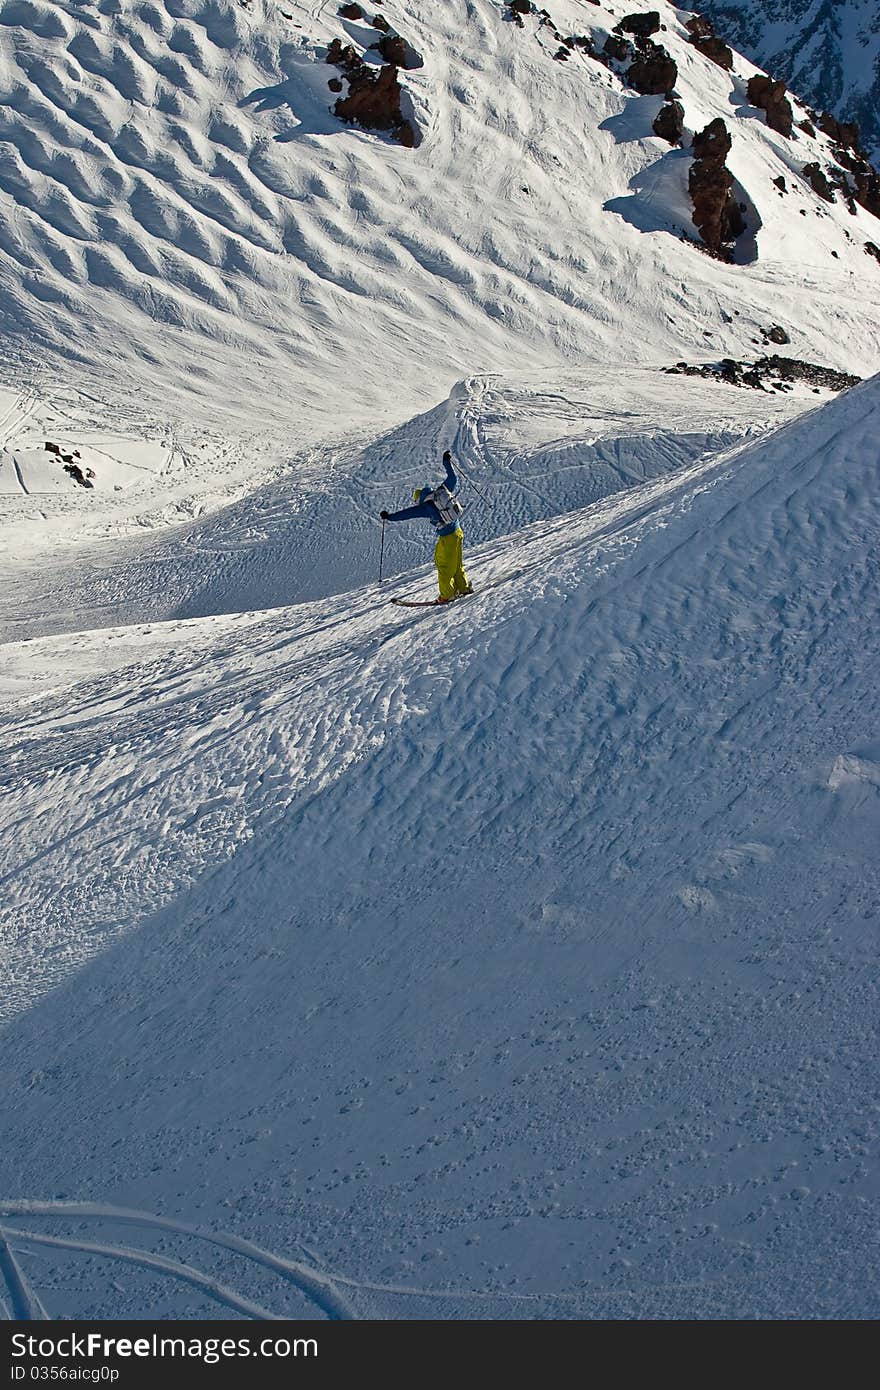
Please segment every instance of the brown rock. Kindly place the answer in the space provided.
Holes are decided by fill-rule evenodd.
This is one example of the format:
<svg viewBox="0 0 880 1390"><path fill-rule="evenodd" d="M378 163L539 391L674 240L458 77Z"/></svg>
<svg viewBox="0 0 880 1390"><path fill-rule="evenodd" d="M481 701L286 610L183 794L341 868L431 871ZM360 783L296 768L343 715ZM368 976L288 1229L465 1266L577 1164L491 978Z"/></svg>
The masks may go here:
<svg viewBox="0 0 880 1390"><path fill-rule="evenodd" d="M867 242L865 245L865 251L876 259L880 264L880 248L872 242Z"/></svg>
<svg viewBox="0 0 880 1390"><path fill-rule="evenodd" d="M421 57L403 37L389 30L373 47L378 50L384 61L405 70L412 70L424 66Z"/></svg>
<svg viewBox="0 0 880 1390"><path fill-rule="evenodd" d="M337 99L334 108L335 114L347 121L355 123L367 129L392 131L399 142L409 147L415 145L415 130L402 114L400 106L401 90L398 78L398 68L392 65L381 67L375 76L372 71L363 64L360 70L350 75L348 96Z"/></svg>
<svg viewBox="0 0 880 1390"><path fill-rule="evenodd" d="M822 112L818 122L819 128L837 144L843 148L857 150L860 136L858 124L854 122L841 122L828 112Z"/></svg>
<svg viewBox="0 0 880 1390"><path fill-rule="evenodd" d="M692 45L706 57L727 71L733 70L733 54L731 49L724 41L713 34L709 36L691 38Z"/></svg>
<svg viewBox="0 0 880 1390"><path fill-rule="evenodd" d="M715 31L712 22L700 15L695 15L685 23L685 27L690 34L692 40L709 37L713 37Z"/></svg>
<svg viewBox="0 0 880 1390"><path fill-rule="evenodd" d="M723 164L732 147L732 140L723 119L718 117L700 132L694 134L692 145L692 152L695 160L709 160Z"/></svg>
<svg viewBox="0 0 880 1390"><path fill-rule="evenodd" d="M358 20L364 18L364 12L360 4L356 3L346 3L341 6L338 12L342 17L354 20Z"/></svg>
<svg viewBox="0 0 880 1390"><path fill-rule="evenodd" d="M646 40L661 29L661 24L659 12L655 10L644 13L625 16L615 27L615 32L632 34L639 40Z"/></svg>
<svg viewBox="0 0 880 1390"><path fill-rule="evenodd" d="M880 175L865 161L865 167L855 172L854 177L855 182L854 197L866 210L876 217L880 219Z"/></svg>
<svg viewBox="0 0 880 1390"><path fill-rule="evenodd" d="M665 48L648 41L627 71L627 82L638 92L643 95L670 95L675 87L678 75L677 65Z"/></svg>
<svg viewBox="0 0 880 1390"><path fill-rule="evenodd" d="M801 171L815 192L826 201L832 203L836 200L830 183L825 173L817 162L813 162L804 166Z"/></svg>
<svg viewBox="0 0 880 1390"><path fill-rule="evenodd" d="M684 123L684 109L681 103L677 101L670 101L662 106L652 125L652 129L657 136L665 140L671 145L678 145L681 139Z"/></svg>
<svg viewBox="0 0 880 1390"><path fill-rule="evenodd" d="M343 45L339 38L334 38L329 46L326 58L327 63L340 68L347 72L363 66L360 56L351 45Z"/></svg>
<svg viewBox="0 0 880 1390"><path fill-rule="evenodd" d="M750 77L747 90L749 102L765 111L768 126L787 137L791 137L793 126L793 110L787 97L785 83L761 74Z"/></svg>
<svg viewBox="0 0 880 1390"><path fill-rule="evenodd" d="M632 55L633 51L632 44L625 38L613 34L608 36L603 46L603 53L619 61L624 61Z"/></svg>
<svg viewBox="0 0 880 1390"><path fill-rule="evenodd" d="M733 178L725 163L732 141L723 120L717 117L709 126L694 136L692 148L695 157L689 173L689 190L694 206L693 220L705 245L717 256L729 259L729 245L745 230L746 225L733 193Z"/></svg>

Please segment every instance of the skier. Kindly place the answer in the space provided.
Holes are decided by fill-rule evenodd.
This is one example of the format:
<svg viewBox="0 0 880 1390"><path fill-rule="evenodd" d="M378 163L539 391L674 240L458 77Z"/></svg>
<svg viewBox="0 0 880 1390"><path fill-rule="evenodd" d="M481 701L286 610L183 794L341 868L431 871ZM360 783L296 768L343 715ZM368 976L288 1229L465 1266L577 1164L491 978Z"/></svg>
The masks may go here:
<svg viewBox="0 0 880 1390"><path fill-rule="evenodd" d="M382 521L403 521L413 519L425 519L434 526L437 536L434 558L438 573L439 596L435 603L443 604L474 592L463 567L462 553L463 533L458 519L463 509L454 495L458 488L458 478L453 466L450 451L443 454L446 475L444 483L433 489L426 485L415 489L413 493L414 505L395 512L380 511Z"/></svg>

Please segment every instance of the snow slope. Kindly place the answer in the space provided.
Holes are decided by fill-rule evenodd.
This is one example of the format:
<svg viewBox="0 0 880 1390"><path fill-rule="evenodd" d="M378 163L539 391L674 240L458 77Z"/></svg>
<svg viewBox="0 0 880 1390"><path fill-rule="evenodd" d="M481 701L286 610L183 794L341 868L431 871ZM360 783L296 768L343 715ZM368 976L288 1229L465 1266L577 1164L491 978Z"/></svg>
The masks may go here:
<svg viewBox="0 0 880 1390"><path fill-rule="evenodd" d="M480 596L442 612L400 613L376 585L294 608L173 623L148 658L8 710L2 851L5 1093L0 1214L9 1250L47 1315L490 1317L876 1317L876 941L880 765L876 615L878 378L772 434L486 543L470 557ZM121 639L111 629L77 639L98 650Z"/></svg>
<svg viewBox="0 0 880 1390"><path fill-rule="evenodd" d="M47 498L40 496L40 513L28 515L24 500L0 570L0 633L11 640L125 624L264 608L341 592L375 579L379 571L380 508L407 505L413 488L434 474L442 448L452 444L465 479L462 488L468 544L507 534L536 519L562 514L740 442L801 413L816 397L808 386L757 393L698 378L669 377L655 370L595 367L587 374L567 372L552 377L472 377L459 384L446 402L366 444L332 442L303 454L296 469L252 489L238 502L169 528L169 502L158 518L148 514L135 535L107 535L111 523L100 524L103 497L96 497L96 518L87 532L80 506L68 503L51 518L56 540L48 566L40 544ZM383 571L387 577L421 564L427 546L422 528L389 527ZM12 676L15 654L6 647L6 670ZM34 655L30 646L19 650L26 666ZM59 647L53 643L51 664L57 664Z"/></svg>
<svg viewBox="0 0 880 1390"><path fill-rule="evenodd" d="M866 375L880 367L880 271L863 248L880 230L869 213L826 205L798 175L785 198L771 183L826 150L827 142L778 137L744 98L749 62L726 74L687 43L682 11L663 4L664 42L675 56L689 131L723 113L735 136L731 163L747 205L757 263L725 267L695 250L686 187L690 157L650 132L661 98L638 97L600 64L578 52L563 64L537 14L510 24L502 0L393 0L383 11L425 58L403 81L422 140L414 151L342 124L329 111L327 46L334 37L365 45L376 31L339 18L336 5L258 0L248 7L220 0L120 0L107 4L1 0L0 302L7 352L5 383L52 390L69 381L140 412L146 434L173 434L191 455L201 428L235 437L249 477L337 436L372 437L443 400L458 380L475 373L573 368L585 359L658 364L681 356L746 355L770 322L790 332L793 353ZM562 32L606 34L626 11L650 8L643 0L602 4L557 0L551 11ZM231 460L223 457L218 470L228 485Z"/></svg>

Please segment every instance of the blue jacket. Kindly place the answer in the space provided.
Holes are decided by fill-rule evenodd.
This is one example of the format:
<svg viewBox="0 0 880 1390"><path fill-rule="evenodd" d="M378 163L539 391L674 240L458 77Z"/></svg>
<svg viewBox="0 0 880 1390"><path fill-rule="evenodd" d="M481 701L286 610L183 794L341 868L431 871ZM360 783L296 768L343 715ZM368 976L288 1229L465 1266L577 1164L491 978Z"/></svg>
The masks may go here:
<svg viewBox="0 0 880 1390"><path fill-rule="evenodd" d="M461 524L457 521L444 525L438 510L432 502L421 502L395 512L390 512L387 517L387 521L403 521L413 519L425 519L435 527L438 537L454 534ZM445 485L453 495L457 490L460 483L450 460L446 465ZM421 491L430 490L428 485Z"/></svg>

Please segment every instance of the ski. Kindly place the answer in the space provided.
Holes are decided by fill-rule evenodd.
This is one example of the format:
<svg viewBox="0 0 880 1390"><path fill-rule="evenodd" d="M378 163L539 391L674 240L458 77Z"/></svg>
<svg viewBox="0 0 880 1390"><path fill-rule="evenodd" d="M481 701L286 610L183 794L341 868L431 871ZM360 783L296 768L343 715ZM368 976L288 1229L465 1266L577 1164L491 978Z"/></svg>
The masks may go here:
<svg viewBox="0 0 880 1390"><path fill-rule="evenodd" d="M391 597L390 601L393 605L413 608L428 607L445 607L450 606L447 604L441 604L438 600L422 601L409 600L395 597ZM450 602L458 601L458 599L470 597L474 595L463 594L458 596Z"/></svg>

